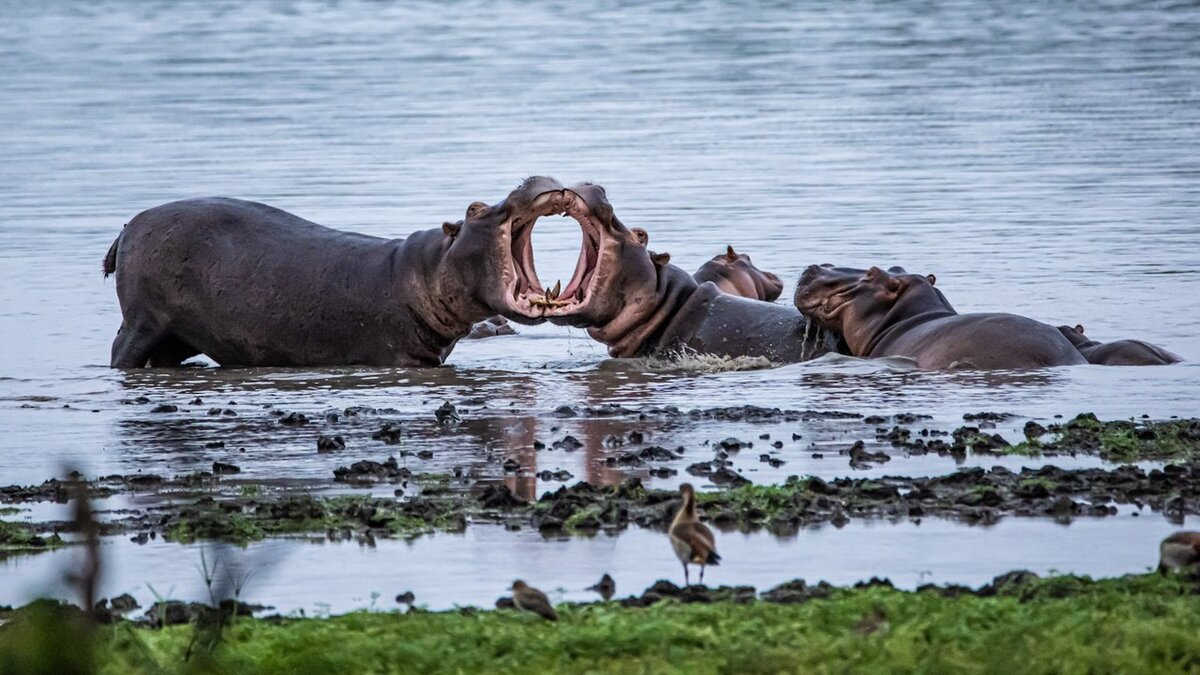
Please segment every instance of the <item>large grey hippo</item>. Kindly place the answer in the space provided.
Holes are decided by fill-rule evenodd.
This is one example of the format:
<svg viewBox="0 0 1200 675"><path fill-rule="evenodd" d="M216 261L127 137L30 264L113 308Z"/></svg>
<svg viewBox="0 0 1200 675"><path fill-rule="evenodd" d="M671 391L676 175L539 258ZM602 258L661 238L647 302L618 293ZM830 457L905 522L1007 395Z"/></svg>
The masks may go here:
<svg viewBox="0 0 1200 675"><path fill-rule="evenodd" d="M112 347L112 367L172 366L202 352L223 366L323 366L328 365L423 366L440 364L474 323L501 312L525 317L530 306L514 258L530 250L530 235L537 216L561 213L562 186L552 178L532 177L494 206L479 202L469 205L463 220L394 240L330 229L261 203L222 198L190 199L154 207L134 217L113 244L104 260L105 276L114 272L123 321Z"/></svg>
<svg viewBox="0 0 1200 675"><path fill-rule="evenodd" d="M840 332L852 355L865 358L897 356L913 359L922 369L1019 369L1087 363L1081 354L1055 327L1025 317L1001 313L980 313L958 314L935 286L933 277L907 273L897 267L890 273L874 266L868 270L812 265L803 272L794 297L796 308L821 325Z"/></svg>
<svg viewBox="0 0 1200 675"><path fill-rule="evenodd" d="M586 327L590 336L607 345L610 356L627 357L684 352L734 357L765 357L778 364L812 359L829 351L836 341L805 319L795 308L725 294L712 282L698 283L689 273L669 263L669 254L655 254L647 249L648 235L639 228L629 229L616 217L602 186L586 183L566 189L565 212L579 222L583 230L583 244L575 274L565 287L552 289L536 297L541 284L533 269L531 252L522 270L522 286L530 291L530 307L511 310L505 315L518 320L547 319L556 324Z"/></svg>
<svg viewBox="0 0 1200 675"><path fill-rule="evenodd" d="M1091 364L1102 365L1130 365L1134 366L1155 365L1167 365L1180 362L1182 358L1175 354L1150 343L1139 340L1127 339L1103 343L1091 339L1086 336L1082 324L1072 327L1063 325L1057 328L1079 351Z"/></svg>
<svg viewBox="0 0 1200 675"><path fill-rule="evenodd" d="M769 302L775 301L782 293L784 284L777 275L757 268L752 262L749 255L735 252L731 244L725 253L714 257L702 265L692 276L699 283L711 281L722 291L732 295Z"/></svg>

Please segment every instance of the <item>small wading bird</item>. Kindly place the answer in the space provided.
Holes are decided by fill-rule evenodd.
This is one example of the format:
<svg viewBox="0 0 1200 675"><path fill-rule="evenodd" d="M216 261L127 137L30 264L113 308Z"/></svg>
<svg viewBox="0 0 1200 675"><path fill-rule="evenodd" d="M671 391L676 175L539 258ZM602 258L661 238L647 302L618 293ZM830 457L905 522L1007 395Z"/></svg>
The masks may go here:
<svg viewBox="0 0 1200 675"><path fill-rule="evenodd" d="M703 584L705 565L719 565L720 556L716 552L714 536L709 528L700 522L696 512L696 503L693 485L684 483L679 489L683 501L669 529L669 537L676 555L683 565L685 573L685 585L690 585L689 572L689 564L700 564L700 583Z"/></svg>
<svg viewBox="0 0 1200 675"><path fill-rule="evenodd" d="M518 609L536 614L550 621L557 621L558 615L543 592L535 588L528 586L523 580L515 580L511 588L513 595L513 603Z"/></svg>
<svg viewBox="0 0 1200 675"><path fill-rule="evenodd" d="M1165 575L1170 571L1179 570L1190 567L1196 568L1200 566L1200 532L1183 531L1172 534L1162 541L1160 548L1160 562L1158 568L1159 573Z"/></svg>

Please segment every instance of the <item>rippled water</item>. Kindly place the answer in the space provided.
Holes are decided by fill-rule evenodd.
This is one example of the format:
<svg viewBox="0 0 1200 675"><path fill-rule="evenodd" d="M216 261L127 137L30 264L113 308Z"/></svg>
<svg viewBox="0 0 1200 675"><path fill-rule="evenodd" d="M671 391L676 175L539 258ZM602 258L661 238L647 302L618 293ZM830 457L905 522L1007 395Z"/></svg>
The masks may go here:
<svg viewBox="0 0 1200 675"><path fill-rule="evenodd" d="M548 416L558 405L735 405L890 413L916 410L951 425L966 411L1003 410L1038 419L1090 410L1108 417L1196 415L1200 377L1200 13L1194 3L991 3L826 3L766 6L711 2L616 6L476 2L388 5L373 3L89 2L5 3L0 27L0 342L0 484L40 482L68 464L94 472L184 472L233 456L250 477L322 478L346 459L383 458L391 449L369 443L369 421L350 429L351 447L339 458L314 454L316 428L281 429L265 406L310 413L366 404L410 423L413 446L439 450L424 469L489 463L489 452L607 482L622 473L603 466L599 438L612 430ZM111 372L105 365L119 318L113 283L100 278L100 260L123 223L145 208L184 196L227 195L264 201L330 226L393 237L456 219L473 200L494 201L530 173L602 181L624 223L649 229L652 247L690 269L732 244L790 282L809 263L901 265L933 274L959 311L1007 310L1055 323L1083 323L1096 338L1139 337L1162 344L1190 362L1163 368L1076 368L1012 374L905 373L881 364L829 361L741 373L674 372L605 360L604 349L577 330L542 326L513 337L461 344L445 368L427 371L380 370ZM789 464L774 472L748 461L766 481L791 473L839 471L808 459L809 442L848 443L863 430L831 422L773 427L770 431L805 437L780 451ZM571 274L580 234L568 220L540 224L534 238L543 279ZM483 395L488 408L467 406L465 433L445 434L431 424L433 407ZM568 432L593 436L594 453L540 456L529 445ZM720 424L669 428L658 441L688 446L730 434ZM931 459L887 466L892 471L949 471ZM160 401L184 406L179 413L149 414ZM547 485L521 478L519 488L533 494ZM234 409L238 416L206 416L213 405ZM202 447L214 439L227 441L223 452Z"/></svg>

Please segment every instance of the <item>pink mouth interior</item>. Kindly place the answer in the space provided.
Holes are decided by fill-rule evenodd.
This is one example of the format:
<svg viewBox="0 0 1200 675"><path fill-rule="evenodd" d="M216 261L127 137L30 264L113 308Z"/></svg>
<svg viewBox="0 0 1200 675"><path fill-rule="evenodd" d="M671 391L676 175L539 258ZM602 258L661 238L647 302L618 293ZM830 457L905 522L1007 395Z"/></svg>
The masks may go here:
<svg viewBox="0 0 1200 675"><path fill-rule="evenodd" d="M535 202L531 218L514 219L512 226L512 258L515 275L511 290L517 309L533 313L565 313L585 303L597 266L603 229L594 219L585 201L574 192L565 191L543 194ZM560 280L552 287L543 287L537 275L532 244L532 230L538 217L560 215L573 218L579 223L583 236L579 257L572 277L563 288Z"/></svg>

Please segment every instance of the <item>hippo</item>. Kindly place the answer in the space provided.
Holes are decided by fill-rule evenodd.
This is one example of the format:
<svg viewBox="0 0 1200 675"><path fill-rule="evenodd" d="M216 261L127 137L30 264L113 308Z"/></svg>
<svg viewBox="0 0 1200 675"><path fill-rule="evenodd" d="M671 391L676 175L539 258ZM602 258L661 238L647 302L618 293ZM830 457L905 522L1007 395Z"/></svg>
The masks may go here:
<svg viewBox="0 0 1200 675"><path fill-rule="evenodd" d="M907 273L896 267L891 273L876 267L865 270L812 264L802 274L793 300L797 309L822 326L839 331L852 355L863 358L904 357L914 360L919 368L932 370L951 369L1024 369L1087 363L1079 352L1055 327L1021 316L1002 313L957 313L935 286L935 277Z"/></svg>
<svg viewBox="0 0 1200 675"><path fill-rule="evenodd" d="M733 295L773 303L782 293L784 285L778 276L755 267L748 254L738 254L730 244L725 254L717 255L702 265L692 276L700 284L711 281L723 292Z"/></svg>
<svg viewBox="0 0 1200 675"><path fill-rule="evenodd" d="M175 366L201 352L223 366L431 366L443 363L457 342L479 321L530 303L515 286L519 278L514 256L530 248L531 229L538 216L561 213L562 185L550 177L530 177L497 204L471 203L462 219L397 240L328 229L266 204L227 198L188 199L157 206L134 216L111 246L102 266L105 276L116 273L116 289L124 321L112 345L111 367Z"/></svg>
<svg viewBox="0 0 1200 675"><path fill-rule="evenodd" d="M521 301L513 304L504 316L519 321L546 319L553 323L586 328L589 336L607 345L610 356L621 358L690 352L730 357L764 357L775 363L789 363L815 358L832 350L837 338L827 334L793 308L725 294L711 281L700 283L683 269L669 263L670 255L648 250L649 235L640 228L627 228L615 215L603 186L586 182L567 189L564 209L583 229L583 242L575 273L564 289L560 283L540 294L536 289L543 288L533 268L532 251L518 257L521 280L517 286L528 291Z"/></svg>
<svg viewBox="0 0 1200 675"><path fill-rule="evenodd" d="M1104 343L1089 339L1084 333L1084 327L1078 324L1073 327L1064 325L1058 327L1059 331L1076 347L1089 363L1099 365L1128 365L1133 366L1156 365L1168 365L1182 361L1181 357L1157 346L1140 340L1127 339Z"/></svg>

